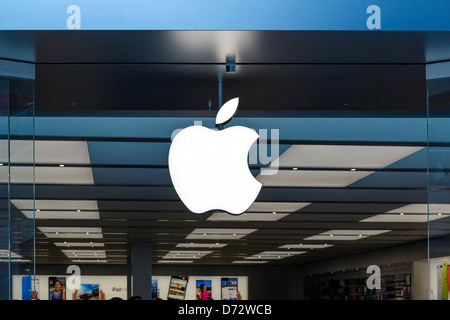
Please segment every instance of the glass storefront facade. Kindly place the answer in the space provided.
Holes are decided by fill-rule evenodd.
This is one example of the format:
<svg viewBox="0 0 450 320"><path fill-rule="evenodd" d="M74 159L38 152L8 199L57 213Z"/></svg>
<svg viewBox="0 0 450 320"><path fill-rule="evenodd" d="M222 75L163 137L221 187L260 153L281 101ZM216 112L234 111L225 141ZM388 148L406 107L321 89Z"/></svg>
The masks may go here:
<svg viewBox="0 0 450 320"><path fill-rule="evenodd" d="M142 276L143 290L155 286L151 297L178 297L168 286L182 284L187 300L196 298L195 280L207 282L214 300L223 299L222 284L239 290L245 300L448 300L450 269L450 151L450 68L447 61L449 32L398 31L400 27L374 33L353 26L347 31L264 30L221 31L91 30L68 35L70 31L28 31L0 30L0 81L0 300L49 300L58 278L63 280L65 300L89 297L66 286L72 269L83 274L85 287L95 284L96 296L131 298ZM238 112L225 127L242 126L256 130L260 137L247 159L251 176L263 185L253 204L241 215L232 215L218 209L199 214L191 213L174 187L167 157L174 137L181 129L197 124L215 130L215 117L222 103L239 96ZM221 169L211 164L211 190L220 183L212 176ZM74 6L73 21L79 18Z"/></svg>

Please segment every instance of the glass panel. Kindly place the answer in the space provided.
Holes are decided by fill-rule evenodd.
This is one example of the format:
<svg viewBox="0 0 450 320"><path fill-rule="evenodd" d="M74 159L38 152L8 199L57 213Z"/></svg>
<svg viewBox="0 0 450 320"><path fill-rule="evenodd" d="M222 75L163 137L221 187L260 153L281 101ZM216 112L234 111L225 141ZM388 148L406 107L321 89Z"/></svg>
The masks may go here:
<svg viewBox="0 0 450 320"><path fill-rule="evenodd" d="M19 300L36 298L34 294L38 288L35 282L35 235L34 208L30 208L28 212L18 210L14 205L14 199L29 199L34 206L34 80L9 77L0 77L0 212L0 299L4 300L9 299ZM13 290L14 287L18 288L22 287L22 290Z"/></svg>
<svg viewBox="0 0 450 320"><path fill-rule="evenodd" d="M2 300L9 299L10 295L9 258L9 225L8 194L9 190L8 177L8 138L9 124L8 120L9 112L9 79L5 77L0 77L0 164L1 162L0 171L0 299Z"/></svg>
<svg viewBox="0 0 450 320"><path fill-rule="evenodd" d="M35 230L34 205L30 207L25 210L20 210L14 206L15 199L29 199L34 203L34 80L26 79L10 78L10 183L10 197L11 203L10 210L11 276L13 284L19 281L23 283L27 282L30 288L22 284L22 294L13 291L12 299L30 299L35 296L34 291L36 291L34 280L35 268Z"/></svg>
<svg viewBox="0 0 450 320"><path fill-rule="evenodd" d="M450 71L447 78L433 79L428 81L429 104L428 109L429 116L428 121L428 137L429 141L428 152L428 160L429 166L428 179L429 183L428 188L429 206L428 204L429 219L429 298L435 300L448 300L448 264L450 264L450 175L449 175L450 163Z"/></svg>

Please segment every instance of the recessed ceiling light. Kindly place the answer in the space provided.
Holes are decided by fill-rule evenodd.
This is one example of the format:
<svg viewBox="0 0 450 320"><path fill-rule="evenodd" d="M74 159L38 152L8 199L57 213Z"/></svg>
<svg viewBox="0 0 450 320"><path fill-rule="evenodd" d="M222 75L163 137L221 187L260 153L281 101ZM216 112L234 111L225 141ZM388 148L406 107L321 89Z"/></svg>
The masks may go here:
<svg viewBox="0 0 450 320"><path fill-rule="evenodd" d="M399 214L403 216L405 214L403 212Z"/></svg>
<svg viewBox="0 0 450 320"><path fill-rule="evenodd" d="M81 212L80 208L79 210L78 208L77 212Z"/></svg>
<svg viewBox="0 0 450 320"><path fill-rule="evenodd" d="M59 167L64 167L64 164L59 164Z"/></svg>
<svg viewBox="0 0 450 320"><path fill-rule="evenodd" d="M299 169L295 167L291 169L295 171Z"/></svg>
<svg viewBox="0 0 450 320"><path fill-rule="evenodd" d="M40 212L40 209L36 209L37 212Z"/></svg>
<svg viewBox="0 0 450 320"><path fill-rule="evenodd" d="M356 168L352 168L351 171L356 171Z"/></svg>

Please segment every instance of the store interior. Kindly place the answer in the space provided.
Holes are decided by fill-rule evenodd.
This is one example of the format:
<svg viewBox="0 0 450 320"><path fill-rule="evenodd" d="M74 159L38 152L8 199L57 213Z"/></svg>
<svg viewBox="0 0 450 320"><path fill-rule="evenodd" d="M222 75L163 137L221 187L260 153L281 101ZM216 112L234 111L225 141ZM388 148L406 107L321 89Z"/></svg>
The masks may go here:
<svg viewBox="0 0 450 320"><path fill-rule="evenodd" d="M223 285L236 286L243 300L383 300L442 299L442 266L450 263L449 145L450 59L450 32L337 31L0 31L0 157L0 202L0 299L22 299L26 280L39 299L47 300L56 278L70 279L69 265L79 266L83 284L96 284L106 297L127 299L136 294L136 266L144 260L148 279L157 281L153 296L148 281L148 297L168 299L173 277L187 277L183 299L196 300L197 281L209 281L212 300L224 299ZM215 210L198 215L188 210L174 188L168 168L168 155L174 131L200 123L211 130L220 105L239 96L239 110L225 127L244 126L256 130L260 137L249 153L249 169L262 188L254 203L241 216ZM368 266L380 266L381 289L367 289ZM147 244L146 259L137 261L139 244ZM70 299L73 291L66 289L66 299ZM222 183L211 177L211 185ZM273 168L273 174L262 173Z"/></svg>

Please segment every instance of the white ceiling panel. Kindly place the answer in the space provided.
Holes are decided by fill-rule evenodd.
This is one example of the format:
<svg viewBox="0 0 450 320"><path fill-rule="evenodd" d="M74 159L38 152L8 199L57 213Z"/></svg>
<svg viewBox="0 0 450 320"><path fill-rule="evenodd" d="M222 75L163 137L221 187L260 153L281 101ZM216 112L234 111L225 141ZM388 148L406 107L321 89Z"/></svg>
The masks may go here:
<svg viewBox="0 0 450 320"><path fill-rule="evenodd" d="M256 178L266 187L346 187L351 184L374 173L373 171L349 171L313 170L279 170L275 175L267 175L259 174Z"/></svg>
<svg viewBox="0 0 450 320"><path fill-rule="evenodd" d="M276 260L290 257L292 256L306 253L306 251L263 251L263 252L244 258L247 259L261 259Z"/></svg>
<svg viewBox="0 0 450 320"><path fill-rule="evenodd" d="M392 230L331 230L303 239L305 240L309 240L332 241L353 241L363 239L371 236L378 235L384 233L390 232Z"/></svg>
<svg viewBox="0 0 450 320"><path fill-rule="evenodd" d="M96 239L103 238L102 232L101 228L95 227L85 227L87 228L81 227L37 227L46 237L51 238L68 238L91 239Z"/></svg>
<svg viewBox="0 0 450 320"><path fill-rule="evenodd" d="M35 212L35 219L61 219L78 220L99 219L100 217L98 212L90 211L83 211L79 212L75 211L44 211L40 210ZM33 211L21 211L28 219L33 219Z"/></svg>
<svg viewBox="0 0 450 320"><path fill-rule="evenodd" d="M263 264L268 262L270 261L264 260L243 260L239 261L234 261L231 263L236 264Z"/></svg>
<svg viewBox="0 0 450 320"><path fill-rule="evenodd" d="M35 206L33 206L33 200L23 199L11 199L12 204L20 210L31 210L35 209L44 210L72 210L74 211L79 210L98 211L98 206L96 200L39 200L39 199L35 201Z"/></svg>
<svg viewBox="0 0 450 320"><path fill-rule="evenodd" d="M431 214L428 219L428 214L402 214L404 215L398 214L379 214L359 221L362 222L380 222L403 223L427 223L428 221L432 221L448 217L448 215Z"/></svg>
<svg viewBox="0 0 450 320"><path fill-rule="evenodd" d="M216 212L211 215L207 220L214 221L277 221L285 217L290 214L276 213L277 214L271 213L252 213L248 212L240 215L233 215L223 212Z"/></svg>
<svg viewBox="0 0 450 320"><path fill-rule="evenodd" d="M180 243L176 245L176 247L193 248L222 248L226 246L227 246L227 244L219 243Z"/></svg>
<svg viewBox="0 0 450 320"><path fill-rule="evenodd" d="M184 251L178 250L171 250L162 258L165 259L199 259L213 252L213 251L185 250Z"/></svg>
<svg viewBox="0 0 450 320"><path fill-rule="evenodd" d="M12 251L10 251L7 249L0 249L0 258L22 258L22 256Z"/></svg>
<svg viewBox="0 0 450 320"><path fill-rule="evenodd" d="M104 247L104 243L92 242L54 242L55 246L62 247Z"/></svg>
<svg viewBox="0 0 450 320"><path fill-rule="evenodd" d="M312 203L306 202L254 202L246 212L275 212L290 213L295 212L311 204Z"/></svg>
<svg viewBox="0 0 450 320"><path fill-rule="evenodd" d="M287 249L319 249L332 247L334 245L328 244L288 244L281 246L278 248Z"/></svg>
<svg viewBox="0 0 450 320"><path fill-rule="evenodd" d="M46 140L37 140L35 143L35 162L38 164L83 164L90 165L90 160L88 146L86 141L62 141L58 140L54 141ZM33 142L30 140L11 140L11 163L32 163L33 157Z"/></svg>
<svg viewBox="0 0 450 320"><path fill-rule="evenodd" d="M79 259L75 260L72 260L72 262L81 263L106 263L107 261L108 260L100 259Z"/></svg>
<svg viewBox="0 0 450 320"><path fill-rule="evenodd" d="M85 184L90 185L94 184L92 169L89 167L65 167L56 166L52 167L35 167L35 184ZM19 166L11 166L11 183L33 183L33 167ZM0 176L1 182L7 182L7 172L8 168L5 166L0 166Z"/></svg>
<svg viewBox="0 0 450 320"><path fill-rule="evenodd" d="M423 203L419 204L411 204L404 206L398 208L393 210L388 211L387 213L420 213L425 214L429 212L430 213L436 214L441 213L450 213L450 204L443 204L433 203L429 204L429 208L427 203Z"/></svg>
<svg viewBox="0 0 450 320"><path fill-rule="evenodd" d="M64 250L60 250L69 258L106 258L106 252L103 250L93 250L95 249L89 250L77 250L68 249Z"/></svg>
<svg viewBox="0 0 450 320"><path fill-rule="evenodd" d="M279 166L284 167L333 168L383 168L412 154L424 148L422 147L392 146L364 146L342 145L293 145L279 157Z"/></svg>
<svg viewBox="0 0 450 320"><path fill-rule="evenodd" d="M253 232L257 231L257 229L232 229L210 228L197 228L190 233L185 239L220 239L229 240L240 239L249 234Z"/></svg>

